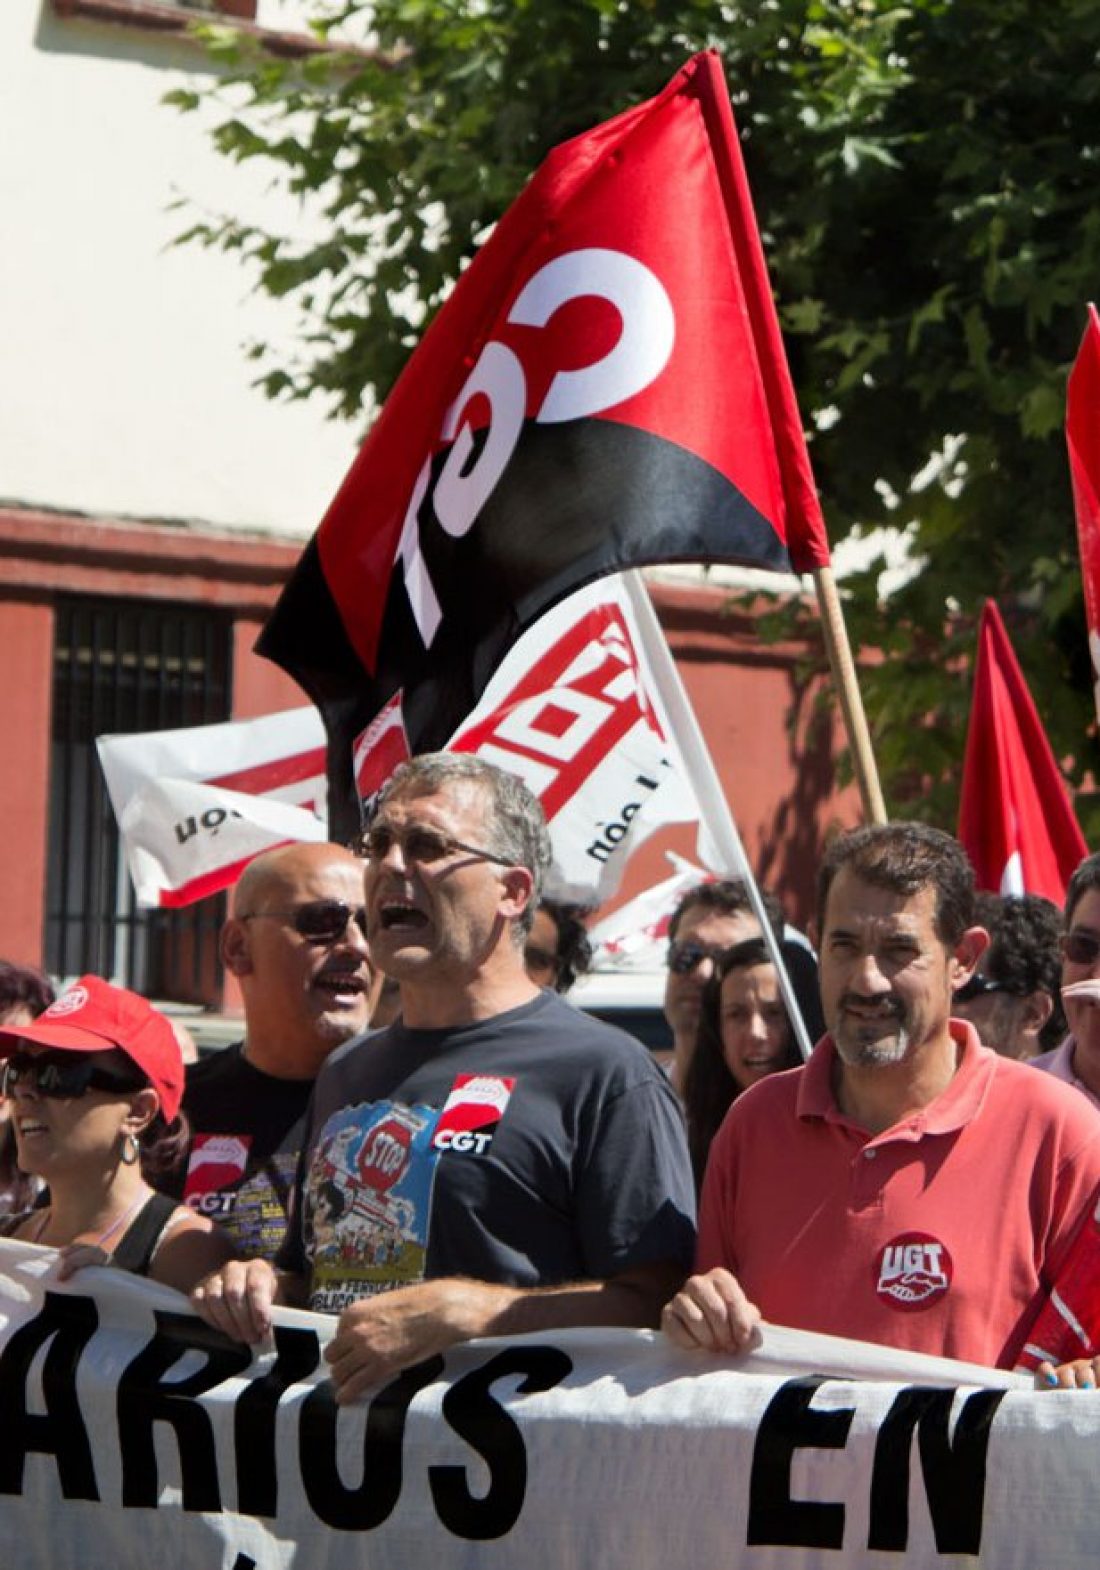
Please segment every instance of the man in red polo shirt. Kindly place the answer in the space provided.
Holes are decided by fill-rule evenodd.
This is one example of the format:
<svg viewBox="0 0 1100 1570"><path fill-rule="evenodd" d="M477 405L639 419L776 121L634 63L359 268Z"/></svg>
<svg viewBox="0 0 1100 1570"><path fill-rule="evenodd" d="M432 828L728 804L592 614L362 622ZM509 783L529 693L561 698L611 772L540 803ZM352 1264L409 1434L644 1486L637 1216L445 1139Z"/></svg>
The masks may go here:
<svg viewBox="0 0 1100 1570"><path fill-rule="evenodd" d="M818 895L822 1000L830 1029L804 1067L767 1078L737 1099L712 1148L702 1199L696 1274L665 1308L663 1328L680 1345L726 1352L745 1346L758 1319L1002 1367L1013 1367L1035 1313L1100 1183L1100 1114L1066 1087L982 1047L972 1026L950 1018L952 993L968 979L989 938L974 921L971 867L956 840L927 826L904 823L860 829L835 841L822 865Z"/></svg>

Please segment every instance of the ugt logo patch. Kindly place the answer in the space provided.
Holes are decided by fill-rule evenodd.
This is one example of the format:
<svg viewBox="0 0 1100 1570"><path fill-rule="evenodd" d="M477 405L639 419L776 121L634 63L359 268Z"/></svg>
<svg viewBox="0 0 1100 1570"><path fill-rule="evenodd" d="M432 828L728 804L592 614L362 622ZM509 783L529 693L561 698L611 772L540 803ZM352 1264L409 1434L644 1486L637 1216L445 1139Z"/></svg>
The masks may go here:
<svg viewBox="0 0 1100 1570"><path fill-rule="evenodd" d="M951 1256L943 1243L928 1234L912 1232L899 1235L886 1244L877 1256L874 1267L877 1294L888 1306L905 1311L920 1310L930 1306L944 1296L950 1287L953 1271Z"/></svg>

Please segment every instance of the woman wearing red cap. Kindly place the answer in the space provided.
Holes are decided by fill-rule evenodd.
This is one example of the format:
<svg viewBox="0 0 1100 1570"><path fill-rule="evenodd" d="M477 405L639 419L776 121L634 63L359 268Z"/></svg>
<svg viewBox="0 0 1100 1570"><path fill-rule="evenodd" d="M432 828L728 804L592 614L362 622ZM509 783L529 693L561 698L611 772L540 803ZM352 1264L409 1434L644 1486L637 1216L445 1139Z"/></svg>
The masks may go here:
<svg viewBox="0 0 1100 1570"><path fill-rule="evenodd" d="M85 975L31 1024L0 1026L0 1059L4 1060L2 1090L10 1100L20 1168L41 1178L49 1190L49 1205L8 1218L0 1229L7 1236L67 1250L60 1273L67 1275L80 1264L109 1262L185 1292L233 1254L232 1243L211 1222L155 1192L148 1179L175 1161L181 1136L178 1119L183 1083L183 1066L179 1047L169 1022L138 995Z"/></svg>

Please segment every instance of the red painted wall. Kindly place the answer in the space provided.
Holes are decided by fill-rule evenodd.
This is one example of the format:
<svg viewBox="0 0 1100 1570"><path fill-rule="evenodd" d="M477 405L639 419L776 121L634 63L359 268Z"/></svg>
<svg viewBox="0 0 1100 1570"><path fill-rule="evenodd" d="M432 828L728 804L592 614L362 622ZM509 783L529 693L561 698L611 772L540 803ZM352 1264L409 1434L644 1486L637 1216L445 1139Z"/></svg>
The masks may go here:
<svg viewBox="0 0 1100 1570"><path fill-rule="evenodd" d="M16 963L41 964L46 882L46 842L48 803L49 731L53 646L53 612L48 602L0 598L0 647L3 651L2 704L4 745L0 757L0 802L5 833L3 895L0 901L0 956Z"/></svg>
<svg viewBox="0 0 1100 1570"><path fill-rule="evenodd" d="M237 719L253 718L287 709L306 706L310 700L294 680L272 662L256 654L253 647L263 625L263 618L243 616L235 620L233 632L233 675L232 718Z"/></svg>

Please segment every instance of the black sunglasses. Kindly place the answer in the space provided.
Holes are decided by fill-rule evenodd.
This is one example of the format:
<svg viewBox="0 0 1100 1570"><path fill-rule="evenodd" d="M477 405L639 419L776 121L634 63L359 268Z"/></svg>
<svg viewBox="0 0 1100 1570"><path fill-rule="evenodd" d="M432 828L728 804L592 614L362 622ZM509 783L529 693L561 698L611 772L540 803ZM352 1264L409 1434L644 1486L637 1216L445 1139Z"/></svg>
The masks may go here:
<svg viewBox="0 0 1100 1570"><path fill-rule="evenodd" d="M728 951L728 945L719 945L705 944L694 940L671 941L667 954L668 968L674 973L680 975L690 974L705 960L711 960L716 966Z"/></svg>
<svg viewBox="0 0 1100 1570"><path fill-rule="evenodd" d="M361 933L366 936L366 911L364 906L354 907L339 899L320 899L304 903L291 909L253 912L239 917L243 922L264 917L286 922L301 936L311 943L333 943L344 936L350 922L355 921Z"/></svg>
<svg viewBox="0 0 1100 1570"><path fill-rule="evenodd" d="M1061 936L1060 945L1064 958L1074 964L1093 966L1100 954L1100 937L1084 931L1071 931Z"/></svg>
<svg viewBox="0 0 1100 1570"><path fill-rule="evenodd" d="M135 1076L115 1073L67 1052L34 1055L15 1053L4 1062L0 1083L0 1094L10 1097L20 1085L46 1098L70 1100L78 1099L92 1089L128 1095L144 1088L145 1082Z"/></svg>
<svg viewBox="0 0 1100 1570"><path fill-rule="evenodd" d="M966 983L954 991L954 1002L967 1002L979 997L1000 992L1011 992L1012 989L1005 984L975 972Z"/></svg>
<svg viewBox="0 0 1100 1570"><path fill-rule="evenodd" d="M384 823L371 826L360 838L359 853L372 861L384 860L395 843L400 846L402 859L405 863L432 864L458 851L482 860L506 866L515 865L512 860L485 849L467 844L437 830L423 825L411 825L400 831Z"/></svg>

